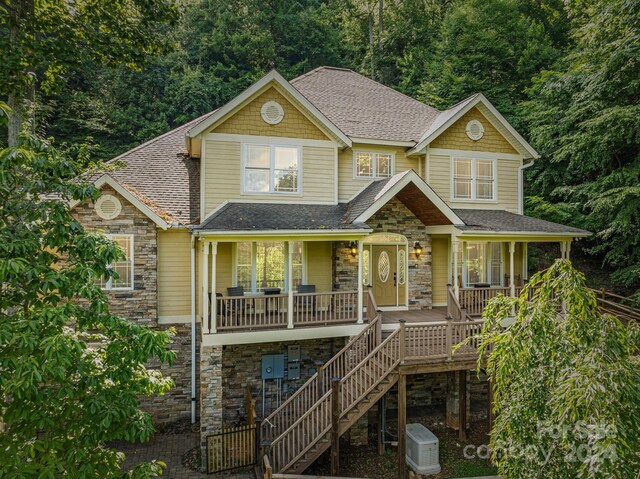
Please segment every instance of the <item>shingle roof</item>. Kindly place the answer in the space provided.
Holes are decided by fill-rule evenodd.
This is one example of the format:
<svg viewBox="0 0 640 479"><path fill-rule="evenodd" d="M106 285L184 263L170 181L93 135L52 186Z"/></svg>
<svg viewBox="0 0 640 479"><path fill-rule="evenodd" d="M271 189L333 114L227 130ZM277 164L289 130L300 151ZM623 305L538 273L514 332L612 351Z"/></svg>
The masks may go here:
<svg viewBox="0 0 640 479"><path fill-rule="evenodd" d="M321 67L290 81L291 85L295 88L321 111L327 118L348 136L373 139L417 142L439 114L438 110L421 102L348 69L329 67Z"/></svg>
<svg viewBox="0 0 640 479"><path fill-rule="evenodd" d="M186 224L190 224L198 221L200 196L199 179L199 160L185 158L185 133L192 126L213 113L211 112L149 141L107 162L108 164L116 161L124 163L123 167L110 172L109 175L147 204L161 210L173 220Z"/></svg>
<svg viewBox="0 0 640 479"><path fill-rule="evenodd" d="M367 224L362 223L351 223L345 219L346 205L342 204L334 205L262 203L228 203L195 229L210 231L254 231L277 230L352 230L357 229L368 230Z"/></svg>
<svg viewBox="0 0 640 479"><path fill-rule="evenodd" d="M497 232L544 233L573 234L581 236L586 235L591 235L588 231L555 223L540 219L517 214L502 210L476 209L454 209L454 211L461 219L466 224L456 227L461 230L474 231Z"/></svg>

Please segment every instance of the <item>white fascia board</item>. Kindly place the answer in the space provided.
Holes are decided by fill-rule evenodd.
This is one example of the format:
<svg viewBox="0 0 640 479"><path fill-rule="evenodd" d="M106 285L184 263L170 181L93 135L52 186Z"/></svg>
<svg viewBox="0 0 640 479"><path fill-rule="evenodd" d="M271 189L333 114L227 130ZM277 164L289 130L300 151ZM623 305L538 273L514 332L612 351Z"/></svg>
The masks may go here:
<svg viewBox="0 0 640 479"><path fill-rule="evenodd" d="M194 230L194 235L205 237L228 236L324 236L366 236L373 231L369 228L365 229L349 229L329 230L331 229L317 230Z"/></svg>
<svg viewBox="0 0 640 479"><path fill-rule="evenodd" d="M361 137L350 137L353 143L361 144L365 144L385 146L394 146L405 147L409 148L416 145L416 141L407 141L389 140L373 139Z"/></svg>
<svg viewBox="0 0 640 479"><path fill-rule="evenodd" d="M414 183L429 200L455 225L465 224L442 199L435 192L432 188L428 185L412 170L408 170L408 172L398 181L377 198L372 205L353 221L356 222L365 222L386 204L406 186L410 183Z"/></svg>
<svg viewBox="0 0 640 479"><path fill-rule="evenodd" d="M166 230L171 227L167 222L129 191L118 183L114 178L107 174L104 174L93 183L99 189L106 184L111 187L155 223L159 227L164 230ZM73 208L79 204L79 202L75 200L70 202L70 207Z"/></svg>
<svg viewBox="0 0 640 479"><path fill-rule="evenodd" d="M275 70L272 70L219 109L211 116L188 131L187 132L187 137L195 137L201 134L214 124L219 121L240 106L247 100L264 88L273 81L281 87L298 102L344 145L349 147L353 144L350 139L310 102L288 82Z"/></svg>
<svg viewBox="0 0 640 479"><path fill-rule="evenodd" d="M577 238L588 237L593 234L588 232L583 233L571 232L546 232L526 231L522 232L506 231L496 231L474 230L457 230L460 231L457 235L462 236L505 236L524 237L528 236L537 237L566 237Z"/></svg>
<svg viewBox="0 0 640 479"><path fill-rule="evenodd" d="M531 156L527 157L536 159L540 157L539 153L515 130L503 116L489 101L481 92L476 97L445 122L427 137L423 139L413 148L407 152L407 156L417 154L421 154L423 149L442 133L450 127L455 122L479 103L482 103L509 132L526 152Z"/></svg>
<svg viewBox="0 0 640 479"><path fill-rule="evenodd" d="M202 344L205 346L212 346L242 344L250 344L271 342L309 340L315 339L335 337L353 337L360 333L367 325L365 324L352 324L350 325L343 325L319 327L298 327L291 329L280 329L264 331L254 331L230 333L226 333L206 334L202 335Z"/></svg>

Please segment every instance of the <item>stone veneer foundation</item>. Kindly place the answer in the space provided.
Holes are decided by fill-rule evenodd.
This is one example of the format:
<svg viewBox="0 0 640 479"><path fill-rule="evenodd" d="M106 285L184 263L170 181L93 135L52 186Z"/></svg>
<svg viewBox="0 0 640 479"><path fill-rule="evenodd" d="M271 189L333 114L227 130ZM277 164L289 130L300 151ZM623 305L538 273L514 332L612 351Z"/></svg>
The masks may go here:
<svg viewBox="0 0 640 479"><path fill-rule="evenodd" d="M265 417L269 415L273 410L308 379L319 366L327 361L345 345L345 337L301 341L264 343L218 347L205 346L201 347L200 372L200 395L201 443L204 452L206 445L206 437L218 428L236 425L246 424L246 386L250 385L252 397L256 400L256 411L258 416L262 417L262 397L263 383L261 377L261 356L275 354L286 354L288 345L299 345L301 353L300 379L294 380L283 379L282 384L283 388L278 399L275 380L266 381Z"/></svg>
<svg viewBox="0 0 640 479"><path fill-rule="evenodd" d="M141 399L141 408L151 414L156 424L171 422L184 417L191 417L191 324L158 324L157 300L158 296L157 283L157 225L132 204L109 186L104 186L101 193L115 196L122 203L122 212L113 220L104 220L97 215L92 203L77 205L72 212L88 231L99 231L106 234L134 234L134 290L104 291L109 298L109 310L115 314L164 331L172 326L177 332L169 348L176 352L176 358L172 365L151 362L148 367L158 369L165 375L172 377L176 386L164 395Z"/></svg>

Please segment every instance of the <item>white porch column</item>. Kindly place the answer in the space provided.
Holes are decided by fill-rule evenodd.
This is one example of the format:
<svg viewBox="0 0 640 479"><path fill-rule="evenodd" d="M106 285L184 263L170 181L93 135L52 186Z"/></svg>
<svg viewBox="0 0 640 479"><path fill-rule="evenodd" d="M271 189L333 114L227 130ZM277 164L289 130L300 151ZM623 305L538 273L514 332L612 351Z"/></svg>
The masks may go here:
<svg viewBox="0 0 640 479"><path fill-rule="evenodd" d="M511 297L515 297L515 277L514 279L515 272L514 261L515 245L515 241L511 241L509 244L510 264L510 278Z"/></svg>
<svg viewBox="0 0 640 479"><path fill-rule="evenodd" d="M208 283L209 279L209 248L210 242L205 240L203 242L203 261L202 274L202 294L201 298L202 302L202 324L203 334L207 334L210 332L209 323L209 299L208 297L209 287Z"/></svg>
<svg viewBox="0 0 640 479"><path fill-rule="evenodd" d="M528 242L527 244L526 242L522 244L523 251L522 256L523 254L523 260L522 273L523 281L528 279Z"/></svg>
<svg viewBox="0 0 640 479"><path fill-rule="evenodd" d="M566 259L570 259L571 245L571 241L567 241L566 243L565 250L565 255Z"/></svg>
<svg viewBox="0 0 640 479"><path fill-rule="evenodd" d="M362 265L363 247L362 240L358 240L357 243L358 252L357 256L358 260L358 275L357 294L357 323L362 325L363 321L363 269Z"/></svg>
<svg viewBox="0 0 640 479"><path fill-rule="evenodd" d="M216 286L217 257L217 250L218 242L214 240L211 244L211 319L211 333L217 333L217 309Z"/></svg>
<svg viewBox="0 0 640 479"><path fill-rule="evenodd" d="M456 237L452 235L451 239L452 245L451 249L453 257L453 269L452 273L454 289L455 295L457 300L459 300L459 288L460 286L458 280L458 251L459 245Z"/></svg>
<svg viewBox="0 0 640 479"><path fill-rule="evenodd" d="M294 310L293 283L293 249L291 241L287 241L286 244L287 254L288 252L287 260L287 277L288 299L288 305L287 309L288 321L287 327L290 329L294 327L293 318Z"/></svg>
<svg viewBox="0 0 640 479"><path fill-rule="evenodd" d="M561 240L560 245L561 259L566 259L566 242L562 241Z"/></svg>

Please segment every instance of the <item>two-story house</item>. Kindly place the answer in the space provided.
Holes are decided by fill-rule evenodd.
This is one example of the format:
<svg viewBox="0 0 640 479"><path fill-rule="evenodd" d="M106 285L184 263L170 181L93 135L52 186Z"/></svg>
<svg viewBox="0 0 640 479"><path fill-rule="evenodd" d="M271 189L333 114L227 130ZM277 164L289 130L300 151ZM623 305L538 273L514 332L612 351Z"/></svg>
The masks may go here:
<svg viewBox="0 0 640 479"><path fill-rule="evenodd" d="M301 400L295 393L354 337L361 337L374 320L390 331L398 329L398 317L420 321L444 321L448 314L459 320L480 315L486 300L498 293L515 294L527 278L527 245L531 242L559 242L563 256L569 254L571 241L589 233L523 215L523 170L539 155L480 92L442 112L349 70L323 66L288 82L274 70L222 107L117 157L125 166L95 180L104 193L96 203L74 207L86 226L103 231L121 244L128 260L114 265L120 278L104 285L116 312L159 328L176 327L177 363L164 371L174 377L177 388L147 406L161 422L197 411L204 435L244 418L246 384L257 399L257 413L274 421L273 411ZM298 417L318 406L329 386L325 384L288 412L284 426L276 424L272 439L280 439ZM282 468L310 451L312 446L304 442L297 456L272 458ZM341 375L359 367L352 354Z"/></svg>

